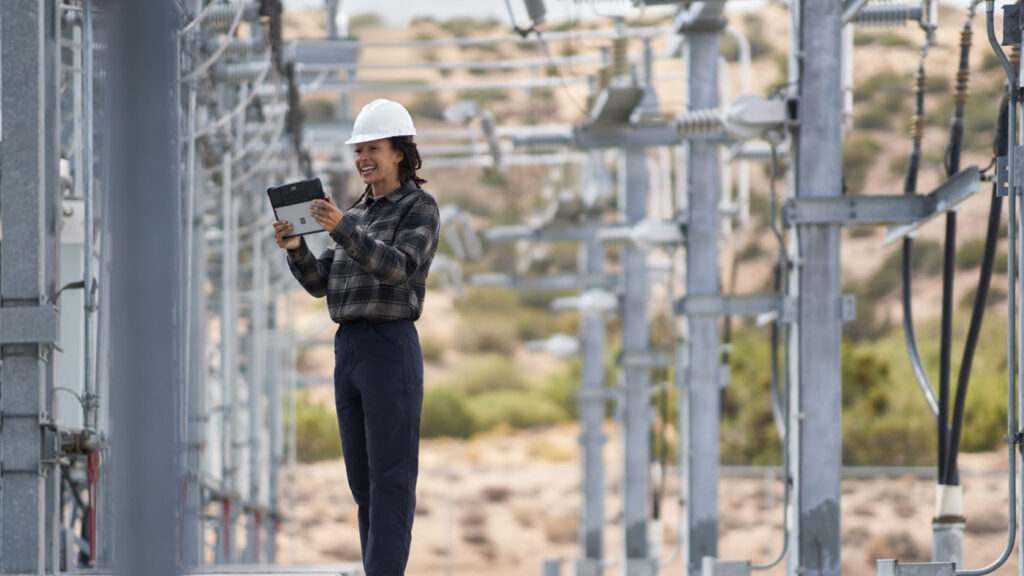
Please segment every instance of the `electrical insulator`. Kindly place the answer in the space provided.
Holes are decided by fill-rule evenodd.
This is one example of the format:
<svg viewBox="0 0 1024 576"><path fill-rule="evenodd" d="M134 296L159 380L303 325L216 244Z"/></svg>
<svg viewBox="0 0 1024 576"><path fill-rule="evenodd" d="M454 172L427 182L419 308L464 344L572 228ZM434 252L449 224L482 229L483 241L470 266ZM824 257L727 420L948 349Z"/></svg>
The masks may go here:
<svg viewBox="0 0 1024 576"><path fill-rule="evenodd" d="M492 168L497 171L503 172L504 168L503 156L497 136L496 129L496 123L494 114L486 110L481 113L480 118L481 125L492 157Z"/></svg>
<svg viewBox="0 0 1024 576"><path fill-rule="evenodd" d="M228 56L247 56L264 50L266 46L265 40L261 38L228 38L222 40L212 39L207 42L207 51L212 53L223 47L223 55Z"/></svg>
<svg viewBox="0 0 1024 576"><path fill-rule="evenodd" d="M612 64L614 76L623 76L629 74L628 47L628 38L623 37L613 38L613 57Z"/></svg>
<svg viewBox="0 0 1024 576"><path fill-rule="evenodd" d="M546 15L546 9L543 0L525 0L526 8L530 19L534 26L544 23Z"/></svg>
<svg viewBox="0 0 1024 576"><path fill-rule="evenodd" d="M692 135L703 134L720 131L723 125L721 115L718 109L703 109L688 112L677 116L676 121L677 132L681 135Z"/></svg>
<svg viewBox="0 0 1024 576"><path fill-rule="evenodd" d="M909 21L921 22L923 15L921 4L906 4L899 2L880 1L870 3L858 13L854 21L857 25L876 26L880 27L889 26L903 26Z"/></svg>
<svg viewBox="0 0 1024 576"><path fill-rule="evenodd" d="M214 70L214 76L218 81L233 85L255 82L265 72L267 64L260 62L248 62L246 63L227 64L217 66Z"/></svg>
<svg viewBox="0 0 1024 576"><path fill-rule="evenodd" d="M609 86L613 73L611 66L602 66L597 73L597 82L596 91L599 92L603 90Z"/></svg>
<svg viewBox="0 0 1024 576"><path fill-rule="evenodd" d="M227 30L234 21L238 12L239 8L238 4L232 3L218 6L211 8L206 17L202 22L202 26L208 29ZM260 15L261 6L259 2L248 2L242 8L241 21L255 21Z"/></svg>

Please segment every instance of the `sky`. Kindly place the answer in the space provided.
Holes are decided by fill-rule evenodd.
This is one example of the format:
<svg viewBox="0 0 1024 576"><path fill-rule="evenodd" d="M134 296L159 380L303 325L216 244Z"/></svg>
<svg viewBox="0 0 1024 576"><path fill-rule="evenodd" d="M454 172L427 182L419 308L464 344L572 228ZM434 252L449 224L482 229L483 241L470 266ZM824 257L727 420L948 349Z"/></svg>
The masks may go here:
<svg viewBox="0 0 1024 576"><path fill-rule="evenodd" d="M427 2L412 0L340 0L341 10L351 15L368 12L378 13L391 25L403 25L411 18L419 16L430 16L442 20L454 17L495 18L507 23L509 17L505 0L431 0ZM564 20L572 16L579 19L599 17L601 13L612 14L619 12L631 17L641 15L641 10L632 8L630 0L600 0L581 3L573 0L546 0L548 21ZM285 8L294 10L324 7L324 0L284 0ZM520 26L528 24L523 0L509 0ZM660 14L673 11L674 7L659 6L646 8L647 12Z"/></svg>
<svg viewBox="0 0 1024 576"><path fill-rule="evenodd" d="M411 17L430 16L442 20L454 17L473 17L479 19L496 18L504 22L510 21L505 0L340 0L341 10L351 15L369 12L374 12L382 16L391 25L398 26L406 24ZM643 13L641 9L633 8L631 0L546 0L547 20L553 22L572 18L585 20L617 14L635 18ZM324 7L324 0L284 0L285 8L294 10ZM518 24L524 26L528 24L523 0L509 0ZM735 9L752 9L767 2L763 0L735 0L726 6ZM651 6L643 9L649 14L661 14L674 11L676 6ZM966 0L939 0L945 4L966 6Z"/></svg>

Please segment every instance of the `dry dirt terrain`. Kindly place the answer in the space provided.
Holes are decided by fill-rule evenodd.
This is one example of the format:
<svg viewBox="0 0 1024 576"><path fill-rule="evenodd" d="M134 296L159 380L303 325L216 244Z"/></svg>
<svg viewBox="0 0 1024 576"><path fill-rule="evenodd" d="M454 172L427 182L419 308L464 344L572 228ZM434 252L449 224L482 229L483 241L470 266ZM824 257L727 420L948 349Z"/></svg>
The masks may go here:
<svg viewBox="0 0 1024 576"><path fill-rule="evenodd" d="M421 468L409 574L415 576L467 575L512 576L538 574L541 559L577 557L576 530L580 501L580 475L576 447L577 426L516 432L500 430L470 441L424 441L421 450ZM930 554L934 485L931 480L908 477L844 480L842 491L842 562L844 576L874 575L874 559L895 557L903 561L927 561ZM346 485L344 466L340 460L298 467L295 515L279 538L282 563L330 563L360 560L355 507ZM781 542L781 485L767 477L725 478L720 482L720 551L722 558L765 561L777 553ZM981 567L997 557L1006 541L1006 453L963 454L962 460L967 528L964 545L966 567ZM618 556L620 504L621 449L615 429L609 425L605 454L607 485L605 541L609 558ZM673 507L678 483L669 477L665 499L662 553L667 559L676 543L678 511ZM997 575L1009 576L1016 573L1016 552ZM679 574L678 562L666 568L665 574ZM769 573L782 575L781 567Z"/></svg>

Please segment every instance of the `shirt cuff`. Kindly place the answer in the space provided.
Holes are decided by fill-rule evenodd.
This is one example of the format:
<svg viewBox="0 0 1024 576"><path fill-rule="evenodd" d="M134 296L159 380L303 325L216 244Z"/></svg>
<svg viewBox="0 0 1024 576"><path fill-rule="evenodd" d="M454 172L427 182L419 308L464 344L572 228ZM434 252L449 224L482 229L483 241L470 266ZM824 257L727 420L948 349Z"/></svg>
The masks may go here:
<svg viewBox="0 0 1024 576"><path fill-rule="evenodd" d="M330 235L335 242L344 249L352 256L356 245L357 227L350 222L347 215L344 215Z"/></svg>

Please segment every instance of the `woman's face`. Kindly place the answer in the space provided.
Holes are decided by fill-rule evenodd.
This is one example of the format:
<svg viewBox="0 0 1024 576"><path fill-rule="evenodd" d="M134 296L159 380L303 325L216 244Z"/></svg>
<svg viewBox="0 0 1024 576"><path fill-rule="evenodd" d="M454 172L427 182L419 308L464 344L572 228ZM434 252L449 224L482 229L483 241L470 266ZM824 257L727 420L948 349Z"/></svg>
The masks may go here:
<svg viewBox="0 0 1024 576"><path fill-rule="evenodd" d="M403 157L401 153L393 148L388 138L355 144L354 151L356 169L365 184L376 187L380 185L392 185L397 187L399 172L398 167ZM392 191L388 189L384 193Z"/></svg>

